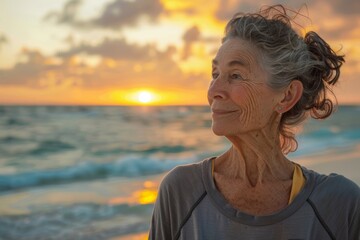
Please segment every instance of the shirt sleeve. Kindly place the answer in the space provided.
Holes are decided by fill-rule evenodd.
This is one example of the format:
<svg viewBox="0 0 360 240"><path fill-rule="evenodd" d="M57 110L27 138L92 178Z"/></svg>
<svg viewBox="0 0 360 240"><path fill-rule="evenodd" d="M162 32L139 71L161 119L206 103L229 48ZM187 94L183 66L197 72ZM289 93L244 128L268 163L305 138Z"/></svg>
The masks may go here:
<svg viewBox="0 0 360 240"><path fill-rule="evenodd" d="M172 239L171 223L170 216L170 210L167 185L164 179L160 185L156 201L155 202L150 225L149 240L168 240Z"/></svg>
<svg viewBox="0 0 360 240"><path fill-rule="evenodd" d="M360 191L359 186L355 183L341 175L335 174L330 174L324 181L317 185L316 189L314 190L310 199L316 206L316 208L323 221L336 239L347 240L360 240Z"/></svg>
<svg viewBox="0 0 360 240"><path fill-rule="evenodd" d="M160 184L156 201L155 202L150 224L149 237L150 240L170 240L174 239L181 229L182 224L190 210L199 198L203 195L204 191L201 175L198 164L190 164L186 165L178 166L169 171L164 177Z"/></svg>
<svg viewBox="0 0 360 240"><path fill-rule="evenodd" d="M349 228L349 239L352 240L352 239L356 240L360 240L360 191L358 187L357 196L357 200L354 207L355 209L354 214L350 223Z"/></svg>

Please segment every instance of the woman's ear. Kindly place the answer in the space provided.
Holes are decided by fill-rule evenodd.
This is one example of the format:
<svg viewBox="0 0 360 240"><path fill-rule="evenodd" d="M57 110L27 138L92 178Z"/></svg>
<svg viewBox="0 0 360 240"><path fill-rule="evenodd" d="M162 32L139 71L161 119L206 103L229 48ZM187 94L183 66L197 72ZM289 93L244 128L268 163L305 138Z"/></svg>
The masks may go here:
<svg viewBox="0 0 360 240"><path fill-rule="evenodd" d="M303 86L301 81L297 80L293 80L290 84L285 90L283 99L279 102L276 108L276 111L280 113L283 113L288 111L298 102L302 95L303 91Z"/></svg>

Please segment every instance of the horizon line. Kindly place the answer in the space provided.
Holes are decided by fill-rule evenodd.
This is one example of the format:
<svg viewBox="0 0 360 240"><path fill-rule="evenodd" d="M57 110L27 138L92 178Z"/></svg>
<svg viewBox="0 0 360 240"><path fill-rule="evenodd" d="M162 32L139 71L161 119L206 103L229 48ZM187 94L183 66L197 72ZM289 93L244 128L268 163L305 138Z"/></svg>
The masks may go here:
<svg viewBox="0 0 360 240"><path fill-rule="evenodd" d="M6 104L0 103L0 107L8 106L21 107L181 107L190 106L188 107L197 106L210 106L207 104L137 104L139 105L131 104L97 104L99 105L93 104ZM339 106L360 106L360 103L343 103L341 104L336 104Z"/></svg>

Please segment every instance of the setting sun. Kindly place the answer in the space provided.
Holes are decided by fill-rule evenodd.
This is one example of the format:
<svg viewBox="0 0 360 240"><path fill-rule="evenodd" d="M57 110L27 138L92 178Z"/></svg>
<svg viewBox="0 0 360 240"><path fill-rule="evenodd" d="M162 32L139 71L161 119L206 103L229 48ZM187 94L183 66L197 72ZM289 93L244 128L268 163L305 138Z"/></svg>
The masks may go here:
<svg viewBox="0 0 360 240"><path fill-rule="evenodd" d="M206 89L182 91L178 89L166 89L166 90L151 88L136 88L127 90L113 89L106 92L101 96L101 100L105 103L117 102L120 105L136 106L141 105L149 105L153 106L164 105L204 105L203 99L206 99ZM0 97L1 100L1 94Z"/></svg>
<svg viewBox="0 0 360 240"><path fill-rule="evenodd" d="M137 100L142 103L149 103L153 101L154 97L153 93L152 93L148 91L141 91L139 92L138 92L137 96Z"/></svg>
<svg viewBox="0 0 360 240"><path fill-rule="evenodd" d="M161 104L161 101L163 101L163 93L156 90L144 88L140 88L142 89L138 89L120 90L112 90L107 93L104 97L104 99L109 99L109 101L114 101L114 100L120 103L122 103L126 105L154 105Z"/></svg>

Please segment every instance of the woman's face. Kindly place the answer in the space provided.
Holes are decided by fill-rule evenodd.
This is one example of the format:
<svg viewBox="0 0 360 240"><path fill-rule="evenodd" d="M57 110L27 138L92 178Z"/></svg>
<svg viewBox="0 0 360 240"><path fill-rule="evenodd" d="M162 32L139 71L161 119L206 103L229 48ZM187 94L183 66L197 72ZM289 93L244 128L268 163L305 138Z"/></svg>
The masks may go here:
<svg viewBox="0 0 360 240"><path fill-rule="evenodd" d="M211 107L213 123L212 128L215 134L220 135L229 136L251 131L263 129L278 113L274 109L284 95L271 89L266 83L270 77L259 62L260 56L259 51L247 41L236 38L225 40L218 51L212 65L212 79L208 91L208 101Z"/></svg>

